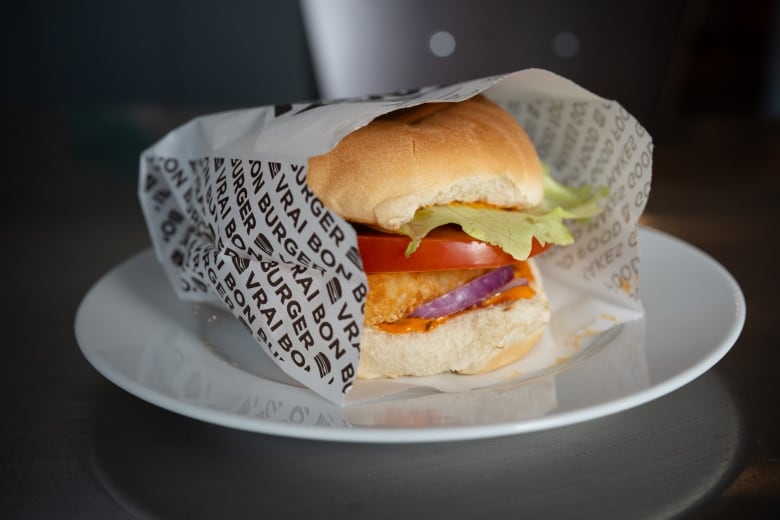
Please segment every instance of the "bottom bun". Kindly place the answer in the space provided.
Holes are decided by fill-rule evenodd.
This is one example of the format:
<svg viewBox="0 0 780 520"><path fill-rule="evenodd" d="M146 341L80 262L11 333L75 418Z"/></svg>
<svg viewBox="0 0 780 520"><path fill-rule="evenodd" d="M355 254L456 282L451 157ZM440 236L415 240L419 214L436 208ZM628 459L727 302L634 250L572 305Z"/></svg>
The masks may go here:
<svg viewBox="0 0 780 520"><path fill-rule="evenodd" d="M529 352L540 339L550 318L549 303L540 283L536 283L536 294L532 297L466 312L450 319L427 332L388 333L368 324L364 327L360 348L360 360L357 377L361 379L408 376L420 376L451 372L463 374L479 374L500 368L519 359Z"/></svg>

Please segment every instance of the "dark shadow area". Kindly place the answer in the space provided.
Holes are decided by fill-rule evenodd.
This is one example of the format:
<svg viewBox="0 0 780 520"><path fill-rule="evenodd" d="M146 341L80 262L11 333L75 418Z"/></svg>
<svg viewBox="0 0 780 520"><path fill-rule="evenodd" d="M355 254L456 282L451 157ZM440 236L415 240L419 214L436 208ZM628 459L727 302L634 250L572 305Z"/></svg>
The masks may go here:
<svg viewBox="0 0 780 520"><path fill-rule="evenodd" d="M745 461L744 430L736 407L717 376L709 373L686 387L676 399L663 398L633 410L578 426L524 435L477 441L426 444L378 445L304 441L229 430L168 413L117 390L106 394L91 412L94 474L118 503L140 518L303 518L325 513L346 518L465 518L503 516L566 518L576 509L578 518L651 518L691 514L726 487ZM718 415L707 412L717 407Z"/></svg>

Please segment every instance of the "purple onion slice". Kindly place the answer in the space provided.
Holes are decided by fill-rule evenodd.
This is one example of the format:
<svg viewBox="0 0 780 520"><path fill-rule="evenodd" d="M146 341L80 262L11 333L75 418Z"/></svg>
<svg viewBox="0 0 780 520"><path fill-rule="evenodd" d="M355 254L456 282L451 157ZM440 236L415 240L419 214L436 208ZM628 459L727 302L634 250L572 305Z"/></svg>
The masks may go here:
<svg viewBox="0 0 780 520"><path fill-rule="evenodd" d="M467 308L477 303L512 281L514 274L514 269L512 265L507 265L493 270L447 293L416 308L409 316L419 318L436 318L448 315Z"/></svg>

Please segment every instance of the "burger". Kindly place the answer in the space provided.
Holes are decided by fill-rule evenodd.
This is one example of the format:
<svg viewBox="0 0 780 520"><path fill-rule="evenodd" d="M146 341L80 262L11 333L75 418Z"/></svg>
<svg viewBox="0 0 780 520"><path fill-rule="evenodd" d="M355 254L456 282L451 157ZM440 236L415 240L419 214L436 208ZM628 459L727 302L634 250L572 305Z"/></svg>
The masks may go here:
<svg viewBox="0 0 780 520"><path fill-rule="evenodd" d="M590 217L599 211L599 194L587 186L574 189L560 185L549 176L526 132L511 114L482 95L459 102L436 102L393 111L347 135L328 153L308 159L307 183L323 204L355 226L362 265L368 280L357 378L370 378L429 375L442 373L477 374L500 368L524 356L539 342L550 318L550 307L534 257L553 245L566 245L574 241L563 220Z"/></svg>

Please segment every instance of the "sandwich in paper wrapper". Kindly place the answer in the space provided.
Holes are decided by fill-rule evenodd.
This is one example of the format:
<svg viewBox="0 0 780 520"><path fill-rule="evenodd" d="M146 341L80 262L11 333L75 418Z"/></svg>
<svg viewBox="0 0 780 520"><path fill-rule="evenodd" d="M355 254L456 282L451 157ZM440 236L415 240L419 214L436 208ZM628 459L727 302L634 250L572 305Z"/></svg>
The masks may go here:
<svg viewBox="0 0 780 520"><path fill-rule="evenodd" d="M651 188L652 140L642 126L616 102L602 99L566 79L537 68L399 95L270 106L197 117L166 136L144 152L140 161L139 195L155 253L179 300L221 308L246 328L246 340L256 346L258 356L269 356L283 372L326 399L340 405L367 401L412 387L429 387L442 392L459 392L545 374L584 353L595 338L644 314L638 293L639 247L636 226ZM426 242L457 224L468 233L493 244L504 236L523 239L518 251L503 245L517 260L542 251L527 262L486 268L464 280L451 268L443 279L457 278L444 293L402 318L409 328L399 332L368 319L375 312L370 296L395 290L388 299L400 303L429 284L406 272L407 285L371 272L389 257L383 252L369 261L363 235L402 239L409 259L425 258ZM522 159L518 180L508 186L497 176L474 187L471 178L453 183L446 174L421 170L439 139L413 141L410 160L391 150L364 174L357 163L373 140L388 148L392 139L370 136L377 123L427 126L448 117L459 127L464 120L510 118L504 124L515 129L499 132L490 141L508 140L532 159ZM561 200L584 189L593 195L588 202L577 207L555 208L557 221L566 218L565 233L570 240L551 246L561 234L546 218L531 218L544 231L535 231L532 239L502 217L475 227L469 217L490 204L534 206L556 186L564 192ZM496 305L467 302L468 308L451 308L453 293L460 300L474 295L474 287L500 288ZM435 160L459 167L473 158L467 138ZM413 170L408 179L395 179L384 164L396 161ZM478 360L455 366L437 353L448 349L464 351L454 355L458 364L475 350ZM387 194L417 189L422 193L389 197L394 203L375 202L372 186ZM501 198L535 178L533 187L506 203ZM426 359L417 365L398 361L399 354ZM489 160L501 161L504 152L486 147ZM475 105L479 113L459 115L455 108ZM483 354L480 343L501 343ZM477 192L472 198L459 198L461 192ZM528 296L505 298L523 289ZM439 183L449 183L443 200ZM407 330L419 339L407 342Z"/></svg>

